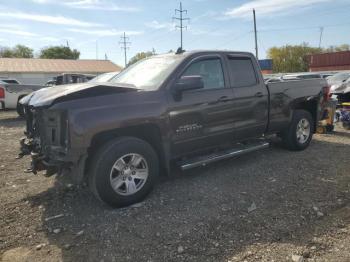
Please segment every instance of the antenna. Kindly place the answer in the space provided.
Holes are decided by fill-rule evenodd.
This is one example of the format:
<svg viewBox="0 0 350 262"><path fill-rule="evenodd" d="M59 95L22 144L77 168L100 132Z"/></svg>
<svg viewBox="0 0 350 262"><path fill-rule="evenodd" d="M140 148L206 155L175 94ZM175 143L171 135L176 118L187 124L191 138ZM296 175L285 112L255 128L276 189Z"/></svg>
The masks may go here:
<svg viewBox="0 0 350 262"><path fill-rule="evenodd" d="M257 33L256 18L255 9L253 9L254 26L255 44L256 58L257 60L258 58L258 46Z"/></svg>
<svg viewBox="0 0 350 262"><path fill-rule="evenodd" d="M179 21L180 25L176 25L175 28L179 28L180 30L180 47L182 51L183 49L183 29L186 28L187 30L187 26L183 26L183 21L189 21L190 19L191 18L183 17L183 14L186 14L187 16L187 10L182 9L182 4L180 1L180 9L175 9L175 15L179 14L179 17L175 16L171 19L175 20L174 19Z"/></svg>
<svg viewBox="0 0 350 262"><path fill-rule="evenodd" d="M126 35L124 31L123 36L121 36L121 41L118 43L121 45L121 49L124 50L125 68L127 65L127 57L126 50L130 48L129 47L128 45L131 45L131 42L126 40L129 40L129 37L126 37Z"/></svg>

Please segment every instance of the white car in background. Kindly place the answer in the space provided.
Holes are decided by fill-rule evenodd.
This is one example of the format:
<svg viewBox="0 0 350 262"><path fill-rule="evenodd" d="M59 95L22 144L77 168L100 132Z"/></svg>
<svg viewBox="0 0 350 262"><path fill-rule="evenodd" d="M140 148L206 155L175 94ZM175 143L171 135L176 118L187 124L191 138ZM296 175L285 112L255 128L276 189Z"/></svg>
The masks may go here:
<svg viewBox="0 0 350 262"><path fill-rule="evenodd" d="M11 79L0 79L0 109L16 109L19 115L24 116L23 107L18 103L20 99L36 90L43 88L43 86L35 85L23 85L18 83L18 81ZM16 81L17 83L13 82Z"/></svg>

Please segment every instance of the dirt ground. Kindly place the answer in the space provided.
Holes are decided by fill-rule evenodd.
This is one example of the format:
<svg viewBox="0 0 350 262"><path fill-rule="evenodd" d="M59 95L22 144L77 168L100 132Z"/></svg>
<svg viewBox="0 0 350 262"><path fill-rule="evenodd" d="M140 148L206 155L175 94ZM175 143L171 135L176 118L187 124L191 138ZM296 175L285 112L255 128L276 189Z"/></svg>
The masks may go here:
<svg viewBox="0 0 350 262"><path fill-rule="evenodd" d="M42 174L34 175L22 172L29 166L29 157L15 160L18 149L18 141L23 132L24 122L17 118L16 113L0 111L0 118L0 254L4 262L24 261L217 261L350 261L350 133L338 127L333 134L316 135L310 147L304 152L289 152L275 144L269 149L184 172L177 171L171 178L163 178L149 197L143 202L132 207L113 210L103 205L92 196L87 188L72 186L53 177L45 178Z"/></svg>

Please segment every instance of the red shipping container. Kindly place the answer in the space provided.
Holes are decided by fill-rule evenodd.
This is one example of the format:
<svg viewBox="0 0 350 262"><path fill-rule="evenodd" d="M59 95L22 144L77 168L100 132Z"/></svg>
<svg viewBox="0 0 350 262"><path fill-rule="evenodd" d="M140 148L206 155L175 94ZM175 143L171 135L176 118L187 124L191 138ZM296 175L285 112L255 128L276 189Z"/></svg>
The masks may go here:
<svg viewBox="0 0 350 262"><path fill-rule="evenodd" d="M308 56L308 58L310 70L315 71L314 68L332 67L332 71L334 66L335 67L340 67L350 65L350 51L343 51L341 52L335 52L331 53L317 54Z"/></svg>

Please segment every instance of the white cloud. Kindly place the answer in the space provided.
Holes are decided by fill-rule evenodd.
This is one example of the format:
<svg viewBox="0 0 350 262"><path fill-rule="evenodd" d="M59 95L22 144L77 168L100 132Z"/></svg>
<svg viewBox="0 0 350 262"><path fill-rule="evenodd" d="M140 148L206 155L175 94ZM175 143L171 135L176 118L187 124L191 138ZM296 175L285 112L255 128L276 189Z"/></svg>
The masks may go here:
<svg viewBox="0 0 350 262"><path fill-rule="evenodd" d="M140 9L136 7L126 6L120 6L116 4L109 1L101 0L31 0L34 2L40 4L58 4L73 8L80 9L102 10L105 11L116 11L133 12L140 11Z"/></svg>
<svg viewBox="0 0 350 262"><path fill-rule="evenodd" d="M3 33L15 35L27 37L33 37L38 36L37 34L21 30L5 28L0 28L0 32Z"/></svg>
<svg viewBox="0 0 350 262"><path fill-rule="evenodd" d="M51 1L49 0L32 0L32 2L42 4L48 3Z"/></svg>
<svg viewBox="0 0 350 262"><path fill-rule="evenodd" d="M43 36L45 37L41 37L40 40L48 42L56 42L61 41L63 40L55 37L47 36Z"/></svg>
<svg viewBox="0 0 350 262"><path fill-rule="evenodd" d="M150 28L157 29L163 29L174 30L174 25L173 23L169 23L165 22L166 23L161 23L156 20L151 21L153 22L149 22L145 23L145 27L146 26Z"/></svg>
<svg viewBox="0 0 350 262"><path fill-rule="evenodd" d="M205 12L198 16L192 18L191 20L192 22L196 22L203 19L203 20L206 19L207 19L219 16L219 14L217 12L213 11L208 11L206 12Z"/></svg>
<svg viewBox="0 0 350 262"><path fill-rule="evenodd" d="M93 30L83 29L73 28L69 28L68 31L73 32L91 35L98 37L113 36L120 36L125 32L123 31L113 29L109 29ZM139 35L144 33L140 31L125 31L126 35L130 36L135 35Z"/></svg>
<svg viewBox="0 0 350 262"><path fill-rule="evenodd" d="M197 35L210 35L211 33L210 31L196 28L190 27L188 27L188 31L190 34Z"/></svg>
<svg viewBox="0 0 350 262"><path fill-rule="evenodd" d="M229 10L225 12L225 15L232 18L246 18L252 16L252 10L255 9L259 15L273 14L273 13L289 11L298 8L306 7L317 3L326 2L331 0L253 0L255 1L250 1L239 6L235 8Z"/></svg>
<svg viewBox="0 0 350 262"><path fill-rule="evenodd" d="M22 28L24 27L17 24L11 24L1 23L0 26L0 28L15 29L20 30L24 29Z"/></svg>
<svg viewBox="0 0 350 262"><path fill-rule="evenodd" d="M102 26L102 24L88 22L79 20L72 18L61 16L54 16L35 14L30 14L21 12L17 12L1 11L0 13L0 17L5 17L19 19L24 20L28 20L37 22L41 22L50 24L67 25L83 27Z"/></svg>

